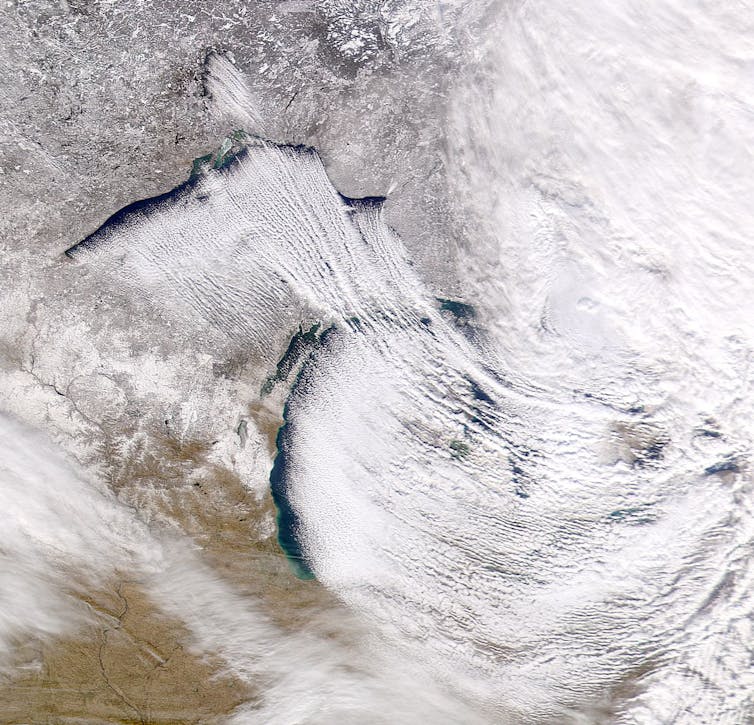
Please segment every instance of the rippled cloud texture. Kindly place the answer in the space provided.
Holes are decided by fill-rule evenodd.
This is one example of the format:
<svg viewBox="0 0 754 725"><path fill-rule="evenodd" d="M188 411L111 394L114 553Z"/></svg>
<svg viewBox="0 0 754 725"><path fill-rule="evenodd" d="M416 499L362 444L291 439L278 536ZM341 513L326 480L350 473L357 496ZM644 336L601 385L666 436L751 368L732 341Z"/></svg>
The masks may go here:
<svg viewBox="0 0 754 725"><path fill-rule="evenodd" d="M480 37L465 72L447 93L444 171L455 238L453 272L442 292L427 280L437 278L386 221L383 198L350 199L337 192L317 151L236 132L215 156L198 160L191 179L170 193L126 208L67 252L70 268L156 313L162 326L183 331L188 349L213 341L273 369L286 331L309 329L310 349L282 376L282 361L257 397L278 400L283 411L272 478L287 552L345 607L296 632L284 629L215 573L185 541L158 536L142 519L16 424L3 420L4 590L14 591L0 617L0 643L8 650L20 632L52 635L72 628L85 615L71 590L128 570L142 578L156 605L188 625L197 651L217 654L235 675L262 687L260 699L237 711L236 722L493 722L740 723L752 714L752 517L751 484L754 281L752 182L751 20L743 9L702 3L547 3L535 1L503 4ZM257 124L258 109L240 70L218 57L209 80L219 112L244 126ZM249 416L237 436L260 448L264 427ZM239 386L222 400L251 395Z"/></svg>

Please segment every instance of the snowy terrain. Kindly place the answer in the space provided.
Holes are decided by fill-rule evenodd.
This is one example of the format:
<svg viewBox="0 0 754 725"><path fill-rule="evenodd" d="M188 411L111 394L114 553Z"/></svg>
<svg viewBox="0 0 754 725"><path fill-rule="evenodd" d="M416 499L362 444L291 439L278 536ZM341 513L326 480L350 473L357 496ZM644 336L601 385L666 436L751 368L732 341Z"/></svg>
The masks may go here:
<svg viewBox="0 0 754 725"><path fill-rule="evenodd" d="M400 179L357 200L363 177L308 145L280 144L254 77L226 55L209 56L207 81L213 114L234 128L179 187L125 207L39 270L6 279L3 409L26 424L2 417L3 578L7 583L0 620L5 672L13 673L13 642L22 635L49 639L75 630L88 615L80 593L129 571L161 611L185 623L195 651L220 657L223 669L259 690L234 712L234 722L746 723L754 711L751 462L754 410L754 290L751 71L754 17L742 6L680 3L548 3L533 1L469 8L450 2L442 23L427 5L353 14L334 10L327 36L348 63L374 65L405 52L427 27L437 49L468 40L445 84L443 104L426 126L441 127L442 147L406 165L424 170L439 153L439 170L428 172L427 189L443 188L437 207L410 210L422 197L415 185L401 197ZM221 479L220 470L256 502L240 541L281 540L276 563L247 570L255 589L222 571L193 489ZM314 576L273 602L273 579ZM177 442L179 474L160 458L174 450L163 439ZM280 13L303 13L308 3L279 3ZM297 615L298 595L324 591ZM45 428L65 454L24 425ZM398 157L407 139L385 144ZM268 507L271 477L278 516Z"/></svg>

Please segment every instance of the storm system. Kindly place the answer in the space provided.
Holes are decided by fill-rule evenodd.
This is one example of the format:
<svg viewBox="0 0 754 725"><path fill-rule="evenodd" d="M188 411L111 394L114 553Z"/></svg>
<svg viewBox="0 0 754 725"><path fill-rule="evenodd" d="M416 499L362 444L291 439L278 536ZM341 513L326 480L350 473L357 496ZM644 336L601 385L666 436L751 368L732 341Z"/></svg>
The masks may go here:
<svg viewBox="0 0 754 725"><path fill-rule="evenodd" d="M750 460L754 436L754 173L754 17L744 3L524 0L259 0L9 0L1 9L0 127L0 723L356 723L647 724L750 723L754 717L754 509Z"/></svg>

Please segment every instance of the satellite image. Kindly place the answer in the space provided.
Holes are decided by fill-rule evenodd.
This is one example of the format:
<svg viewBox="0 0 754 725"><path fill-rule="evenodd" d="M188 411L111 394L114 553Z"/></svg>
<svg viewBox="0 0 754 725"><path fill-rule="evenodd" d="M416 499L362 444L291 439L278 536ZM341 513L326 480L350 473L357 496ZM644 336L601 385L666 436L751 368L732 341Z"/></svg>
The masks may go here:
<svg viewBox="0 0 754 725"><path fill-rule="evenodd" d="M0 0L0 725L308 725L752 725L754 718L754 10L740 0L129 0Z"/></svg>

